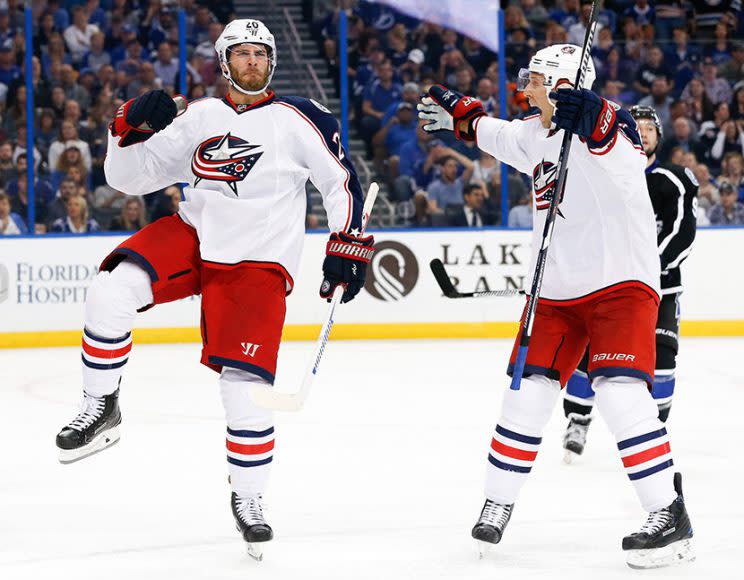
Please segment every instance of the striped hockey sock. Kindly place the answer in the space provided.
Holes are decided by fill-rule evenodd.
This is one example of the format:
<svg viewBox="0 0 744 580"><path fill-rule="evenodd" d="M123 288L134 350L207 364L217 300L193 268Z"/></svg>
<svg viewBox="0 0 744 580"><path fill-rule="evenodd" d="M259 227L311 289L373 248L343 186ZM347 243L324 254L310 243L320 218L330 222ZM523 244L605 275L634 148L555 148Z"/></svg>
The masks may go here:
<svg viewBox="0 0 744 580"><path fill-rule="evenodd" d="M233 490L241 497L259 494L264 492L270 469L270 465L273 460L274 438L274 427L270 426L262 429L248 430L227 428L227 438L226 443L230 477Z"/></svg>
<svg viewBox="0 0 744 580"><path fill-rule="evenodd" d="M672 482L673 476L673 461L666 428L662 427L618 442L618 446L623 464L630 479L634 486L644 508L648 511L653 511L668 506L675 498Z"/></svg>
<svg viewBox="0 0 744 580"><path fill-rule="evenodd" d="M491 443L491 447L488 458L489 466L486 481L486 497L497 503L506 504L513 504L532 467L535 460L542 438L507 428L499 424L496 428Z"/></svg>
<svg viewBox="0 0 744 580"><path fill-rule="evenodd" d="M99 397L113 393L118 386L124 366L127 362L132 346L131 332L116 338L109 338L100 336L85 328L83 333L82 345L83 381L84 390L90 395Z"/></svg>

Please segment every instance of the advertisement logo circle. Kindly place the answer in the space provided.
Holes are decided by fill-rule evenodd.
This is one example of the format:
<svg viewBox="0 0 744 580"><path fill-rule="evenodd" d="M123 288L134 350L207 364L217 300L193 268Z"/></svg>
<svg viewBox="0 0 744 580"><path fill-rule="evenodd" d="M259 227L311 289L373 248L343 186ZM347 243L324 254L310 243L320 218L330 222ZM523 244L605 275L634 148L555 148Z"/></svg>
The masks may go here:
<svg viewBox="0 0 744 580"><path fill-rule="evenodd" d="M375 244L375 253L369 266L365 284L365 289L375 298L386 301L398 301L410 293L416 285L419 275L419 267L416 257L408 247L398 242L390 241L383 241Z"/></svg>

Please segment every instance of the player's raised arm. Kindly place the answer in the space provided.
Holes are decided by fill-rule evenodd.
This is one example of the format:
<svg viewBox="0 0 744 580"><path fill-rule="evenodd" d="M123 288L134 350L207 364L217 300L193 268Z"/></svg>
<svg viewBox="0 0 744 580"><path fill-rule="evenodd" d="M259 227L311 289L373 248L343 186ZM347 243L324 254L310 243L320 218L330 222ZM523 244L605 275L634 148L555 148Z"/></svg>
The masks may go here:
<svg viewBox="0 0 744 580"><path fill-rule="evenodd" d="M524 173L531 173L532 165L526 153L524 126L522 121L509 122L487 116L480 101L440 85L433 85L429 91L429 96L424 97L418 107L420 118L431 122L423 128L428 132L436 132L442 130L452 130L458 139L466 141L475 141L479 148Z"/></svg>
<svg viewBox="0 0 744 580"><path fill-rule="evenodd" d="M123 104L109 126L108 152L104 164L104 170L108 184L129 195L143 195L175 183L188 181L188 171L190 159L188 132L188 112L176 123L172 123L178 114L176 103L164 90L152 90Z"/></svg>

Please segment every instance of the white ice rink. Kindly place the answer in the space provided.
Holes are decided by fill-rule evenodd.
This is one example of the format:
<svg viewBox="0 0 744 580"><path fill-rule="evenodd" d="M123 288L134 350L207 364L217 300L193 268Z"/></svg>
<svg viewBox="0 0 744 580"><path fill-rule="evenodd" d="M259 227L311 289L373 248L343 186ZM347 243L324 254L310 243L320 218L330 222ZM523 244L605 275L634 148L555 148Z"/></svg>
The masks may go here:
<svg viewBox="0 0 744 580"><path fill-rule="evenodd" d="M560 437L565 423L560 409L555 410L533 472L518 501L503 543L481 562L469 533L482 505L482 480L491 433L499 412L509 340L332 342L306 409L297 415L277 415L277 443L267 516L276 533L260 564L248 558L230 516L222 414L215 374L198 364L198 345L135 346L122 386L123 438L114 448L67 467L58 463L53 436L75 414L80 397L79 348L0 351L0 423L2 430L0 481L0 580L154 579L370 579L665 578L741 578L744 546L743 456L744 432L744 339L684 339L680 356L677 395L668 425L676 467L683 472L686 497L694 528L697 563L668 569L640 572L627 569L619 544L623 535L637 530L646 518L622 469L615 446L600 419L592 426L585 455L573 466L563 465ZM287 343L282 347L277 388L285 388L302 375L311 343Z"/></svg>

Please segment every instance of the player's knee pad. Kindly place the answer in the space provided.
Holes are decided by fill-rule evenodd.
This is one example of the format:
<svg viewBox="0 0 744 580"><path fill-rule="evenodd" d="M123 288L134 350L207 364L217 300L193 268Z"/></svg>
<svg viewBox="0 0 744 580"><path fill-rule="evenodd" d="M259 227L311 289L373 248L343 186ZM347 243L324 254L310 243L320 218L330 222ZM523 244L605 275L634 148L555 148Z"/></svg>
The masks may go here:
<svg viewBox="0 0 744 580"><path fill-rule="evenodd" d="M635 435L639 432L650 431L659 428L658 409L648 391L647 384L641 379L629 377L598 377L593 384L595 394L595 404L610 430L618 441Z"/></svg>
<svg viewBox="0 0 744 580"><path fill-rule="evenodd" d="M134 263L123 261L112 271L102 271L98 273L87 290L85 312L85 327L102 336L118 337L130 331L133 325L137 310L152 303L153 298L150 278L146 272Z"/></svg>
<svg viewBox="0 0 744 580"><path fill-rule="evenodd" d="M220 390L228 426L233 429L244 429L254 427L265 427L271 424L273 420L273 412L258 406L252 400L248 389L249 385L269 385L266 380L250 372L232 368L224 367L220 376Z"/></svg>
<svg viewBox="0 0 744 580"><path fill-rule="evenodd" d="M498 423L503 427L528 434L540 434L549 420L560 392L560 385L558 381L539 375L532 375L522 379L519 390L506 389L504 396L502 408L502 416Z"/></svg>

